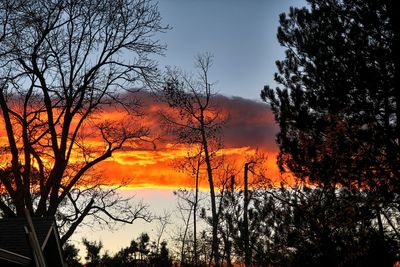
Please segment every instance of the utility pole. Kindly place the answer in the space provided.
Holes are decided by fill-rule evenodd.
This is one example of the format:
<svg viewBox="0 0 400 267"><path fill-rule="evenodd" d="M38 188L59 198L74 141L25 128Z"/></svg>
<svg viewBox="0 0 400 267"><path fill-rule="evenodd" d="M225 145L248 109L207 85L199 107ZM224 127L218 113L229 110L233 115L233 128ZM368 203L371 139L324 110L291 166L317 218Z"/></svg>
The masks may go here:
<svg viewBox="0 0 400 267"><path fill-rule="evenodd" d="M251 265L251 254L249 242L249 235L248 214L249 197L248 188L248 176L249 168L250 164L254 164L255 162L254 161L250 161L250 162L245 163L244 168L244 216L243 221L244 219L244 227L243 232L245 251L245 266L248 267Z"/></svg>

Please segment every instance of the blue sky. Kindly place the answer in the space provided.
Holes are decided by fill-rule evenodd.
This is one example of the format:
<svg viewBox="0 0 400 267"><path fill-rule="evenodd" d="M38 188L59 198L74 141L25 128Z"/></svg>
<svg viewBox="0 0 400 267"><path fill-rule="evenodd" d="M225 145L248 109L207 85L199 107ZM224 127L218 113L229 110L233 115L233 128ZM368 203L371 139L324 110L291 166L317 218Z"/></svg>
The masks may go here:
<svg viewBox="0 0 400 267"><path fill-rule="evenodd" d="M276 38L276 33L279 22L279 14L289 10L289 6L304 6L306 1L300 0L160 0L159 9L164 22L173 28L159 38L168 45L166 56L160 59L160 67L168 65L177 66L189 72L193 70L194 58L198 53L211 52L214 56L214 63L210 73L211 79L217 82L216 88L219 93L229 96L238 96L259 101L259 94L265 84L273 85L273 75L275 71L275 60L283 58L284 54Z"/></svg>
<svg viewBox="0 0 400 267"><path fill-rule="evenodd" d="M238 96L249 99L260 101L259 93L265 84L273 85L273 75L276 70L275 60L284 58L284 50L280 47L276 37L276 33L279 22L279 14L288 11L290 6L300 7L305 5L305 1L299 0L159 0L159 8L164 24L168 24L173 28L160 36L160 41L168 45L165 57L158 58L161 69L168 65L179 67L188 72L194 71L194 58L198 53L209 52L214 55L214 64L210 74L211 80L216 81L216 88L219 93L228 96ZM144 231L148 232L152 235L154 224L147 224L141 221L137 221L132 225L126 225L115 231L81 228L71 239L78 244L83 236L91 240L102 240L105 249L114 253L124 246L128 246L130 241ZM135 190L129 192L149 204L152 211L161 214L164 209L171 210L176 209L176 200L171 190L153 189ZM83 247L79 245L81 256L85 253ZM166 238L172 233L171 229L166 234Z"/></svg>

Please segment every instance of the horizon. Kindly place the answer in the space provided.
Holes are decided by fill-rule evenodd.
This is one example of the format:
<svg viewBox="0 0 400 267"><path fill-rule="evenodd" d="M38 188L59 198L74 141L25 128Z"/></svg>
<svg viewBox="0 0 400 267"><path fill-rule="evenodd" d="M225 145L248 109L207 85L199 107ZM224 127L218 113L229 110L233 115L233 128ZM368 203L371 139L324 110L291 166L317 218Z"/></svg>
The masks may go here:
<svg viewBox="0 0 400 267"><path fill-rule="evenodd" d="M274 61L284 56L284 51L276 40L276 30L279 24L278 17L280 13L287 12L290 6L305 5L304 1L295 0L275 1L256 1L244 3L240 1L193 1L172 0L157 2L163 25L169 25L171 29L156 35L160 42L168 46L164 56L154 56L154 60L158 61L158 68L162 70L169 66L177 67L188 73L194 73L194 56L206 51L214 55L214 61L210 72L211 80L215 83L214 88L217 93L216 102L231 117L224 130L224 141L225 147L223 152L230 161L235 162L236 167L240 173L245 160L257 151L268 157L266 164L269 176L280 177L275 161L278 150L274 139L278 129L268 105L261 101L260 92L265 84L274 84L273 77L275 70ZM174 144L172 140L159 140L154 144L141 143L142 147L133 144L125 146L122 150L114 152L112 157L104 161L94 170L95 175L102 174L103 183L110 185L127 180L123 193L138 194L138 198L151 204L154 213L161 213L160 203L174 209L176 205L173 191L183 187L190 188L194 186L193 178L176 168L176 161L183 159L186 153L186 146L182 144ZM144 100L142 112L148 116L144 118L137 117L112 106L103 110L97 116L110 122L127 121L134 121L149 127L154 137L159 133L159 125L156 118L159 111L166 108L152 98L145 90L138 94ZM82 237L95 240L104 236L104 247L115 253L118 249L118 243L121 238L127 238L126 233L137 227L151 230L151 226L139 221L129 226L121 226L122 230L109 234L107 228L99 232L97 228L89 235L76 234L71 238L80 243ZM87 139L93 149L101 149L104 145L99 136ZM0 120L0 144L7 144L4 122ZM207 182L203 180L199 186L205 191L209 190ZM80 233L91 232L90 227L83 227ZM80 244L81 255L85 252ZM136 229L136 236L142 231Z"/></svg>
<svg viewBox="0 0 400 267"><path fill-rule="evenodd" d="M72 267L126 266L257 266L373 266L392 267L400 262L400 207L400 109L398 47L400 42L393 0L368 1L278 0L166 0L24 1L0 0L0 162L0 218L51 218L57 253L47 253L47 238L36 240L34 230L15 225L22 235L14 238L25 243L25 234L34 236L24 252L6 246L7 240L0 238L0 265L11 263L66 262ZM12 225L4 226L6 233Z"/></svg>

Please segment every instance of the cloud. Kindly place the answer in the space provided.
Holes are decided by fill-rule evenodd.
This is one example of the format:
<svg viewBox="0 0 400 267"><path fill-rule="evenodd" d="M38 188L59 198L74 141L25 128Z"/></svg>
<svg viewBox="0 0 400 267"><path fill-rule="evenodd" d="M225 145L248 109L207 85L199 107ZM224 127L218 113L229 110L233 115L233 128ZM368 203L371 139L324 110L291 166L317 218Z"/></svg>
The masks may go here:
<svg viewBox="0 0 400 267"><path fill-rule="evenodd" d="M158 101L147 92L141 92L139 96L142 102L143 123L151 129L153 134L160 134L163 138L157 141L157 145L155 150L150 149L140 150L133 148L126 148L122 151L114 154L113 158L106 165L111 169L118 170L120 177L133 177L132 187L162 187L175 188L194 185L193 177L186 173L179 172L174 166L178 162L183 160L187 152L187 146L183 144L174 144L170 143L173 137L168 135L160 125L160 113L171 112L166 104ZM237 97L229 97L218 95L213 98L213 104L218 107L223 114L229 114L229 118L223 129L223 140L225 148L221 151L228 160L236 162L237 167L241 168L247 157L253 155L257 149L267 156L266 166L268 170L267 174L274 177L278 177L278 169L275 162L278 149L275 143L275 138L278 128L274 121L274 117L268 105L264 103ZM201 184L206 189L207 182L204 178ZM116 175L115 171L107 175ZM115 167L110 167L115 163Z"/></svg>
<svg viewBox="0 0 400 267"><path fill-rule="evenodd" d="M215 95L212 100L214 106L217 106L221 113L228 115L228 120L223 130L224 144L227 147L243 147L248 146L276 152L277 148L275 141L275 137L279 129L275 122L274 117L270 108L267 104L263 102L246 99L239 97L229 97L221 95ZM160 128L160 113L166 113L171 112L166 104L159 101L150 93L145 91L140 91L136 96L142 104L141 106L145 125L152 129L153 133L167 134ZM171 137L166 137L167 140L174 139ZM131 96L127 96L129 99Z"/></svg>
<svg viewBox="0 0 400 267"><path fill-rule="evenodd" d="M117 122L123 121L136 127L145 126L151 130L151 138L163 137L155 141L156 147L149 143L138 144L133 143L127 144L121 150L114 152L112 157L101 163L95 170L102 173L105 182L118 183L123 180L129 181L129 187L155 187L170 188L189 187L194 185L194 178L187 173L179 172L175 167L179 161L183 160L187 153L187 146L183 144L172 144L173 136L168 136L160 122L160 113L172 112L166 104L159 101L148 92L142 91L138 93L125 95L126 101L139 99L141 104L139 113L129 113L121 108L110 106L104 107L100 113L93 117L87 127L91 127L97 123L104 120ZM278 170L275 163L278 149L275 143L275 138L278 128L274 121L273 114L267 104L238 97L229 97L218 95L213 98L213 104L217 106L223 114L229 114L229 119L223 129L223 135L224 149L220 152L225 155L228 160L235 161L238 168L242 167L244 161L258 149L268 156L267 164L270 176L278 176ZM94 127L92 132L85 140L85 144L94 150L104 150L105 144ZM0 120L0 141L2 145L6 144L3 121ZM73 161L79 161L80 154L73 155ZM207 188L207 182L205 178L201 182L202 187Z"/></svg>
<svg viewBox="0 0 400 267"><path fill-rule="evenodd" d="M275 123L273 115L268 105L264 103L237 97L232 97L218 96L216 100L219 105L229 114L229 119L224 130L224 139L226 147L242 147L244 146L257 147L264 150L272 151L276 151L277 147L275 141L275 137L278 131L278 127Z"/></svg>

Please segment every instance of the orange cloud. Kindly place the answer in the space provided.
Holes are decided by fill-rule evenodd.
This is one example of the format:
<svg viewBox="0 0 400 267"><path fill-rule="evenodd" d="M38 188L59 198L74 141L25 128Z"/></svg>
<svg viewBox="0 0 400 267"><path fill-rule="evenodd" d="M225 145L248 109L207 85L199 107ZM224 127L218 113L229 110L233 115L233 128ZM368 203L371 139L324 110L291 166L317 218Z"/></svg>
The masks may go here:
<svg viewBox="0 0 400 267"><path fill-rule="evenodd" d="M177 162L184 161L187 154L187 146L180 144L172 144L168 142L172 137L166 136L160 126L159 119L159 112L168 112L168 107L164 104L156 101L151 98L150 94L144 92L139 95L143 99L142 111L143 117L127 113L114 107L105 109L91 119L91 123L87 123L87 135L84 140L86 147L95 152L103 150L106 145L94 130L89 128L97 122L105 120L117 122L121 121L132 122L138 126L143 125L151 129L151 133L165 137L160 141L156 141L155 146L147 144L143 146L135 144L128 144L120 150L113 153L112 157L98 165L95 169L96 173L101 173L105 183L113 183L117 184L123 181L128 181L127 187L142 188L146 187L161 188L177 188L194 186L194 178L189 174L176 169ZM262 103L237 97L216 96L215 100L224 114L229 114L229 120L223 131L224 148L219 153L229 161L234 162L239 171L239 176L243 175L241 170L246 159L255 153L256 149L267 155L266 165L268 170L267 174L272 177L278 177L278 170L276 162L277 147L274 142L277 129L273 116L268 106ZM4 122L0 120L0 145L8 143L5 137ZM78 162L82 160L81 155L77 149L71 161ZM204 178L199 182L203 188L207 188L207 182Z"/></svg>
<svg viewBox="0 0 400 267"><path fill-rule="evenodd" d="M278 130L272 113L266 104L237 97L216 96L214 99L224 114L229 114L229 122L224 126L223 136L225 148L218 152L231 162L235 162L241 177L243 165L247 158L255 154L256 149L268 156L265 163L267 170L267 175L274 178L279 177L279 173L276 163L277 147L275 143L275 136ZM112 158L103 164L104 175L116 181L126 178L132 178L131 187L165 187L169 188L194 187L194 178L187 173L179 172L174 166L177 162L185 160L187 153L187 146L180 144L173 145L165 142L157 142L156 149L125 149L114 154ZM168 112L168 107L163 103L155 101L147 93L142 93L141 97L143 101L144 124L151 128L153 132L164 134L158 120L159 112ZM208 188L207 180L203 178L200 183L203 188ZM170 140L170 137L163 136L163 140Z"/></svg>

